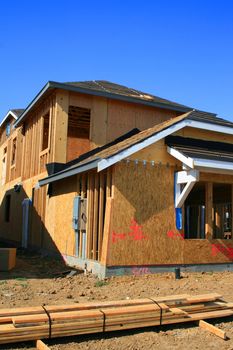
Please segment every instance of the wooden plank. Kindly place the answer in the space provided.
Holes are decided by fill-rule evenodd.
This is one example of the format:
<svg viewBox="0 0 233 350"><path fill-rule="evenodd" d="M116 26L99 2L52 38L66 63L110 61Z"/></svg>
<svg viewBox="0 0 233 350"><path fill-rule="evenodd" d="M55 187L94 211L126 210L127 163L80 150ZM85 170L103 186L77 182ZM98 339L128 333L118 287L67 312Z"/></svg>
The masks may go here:
<svg viewBox="0 0 233 350"><path fill-rule="evenodd" d="M107 175L106 190L106 194L107 198L110 197L111 197L111 190L112 174L112 170L113 169L109 168L107 170Z"/></svg>
<svg viewBox="0 0 233 350"><path fill-rule="evenodd" d="M98 260L102 259L101 258L102 247L103 235L104 217L104 193L105 179L105 175L102 171L100 174L100 178L99 197L99 211L98 230Z"/></svg>
<svg viewBox="0 0 233 350"><path fill-rule="evenodd" d="M99 215L98 217L99 203L99 175L97 172L95 175L95 179L94 196L94 206L93 225L93 259L96 260L97 260L98 239L98 221Z"/></svg>
<svg viewBox="0 0 233 350"><path fill-rule="evenodd" d="M201 328L208 331L224 340L227 340L227 336L225 331L223 331L215 326L205 321L201 320L197 321L198 324L200 328Z"/></svg>
<svg viewBox="0 0 233 350"><path fill-rule="evenodd" d="M69 98L69 92L67 91L57 90L56 95L56 105L54 125L54 129L53 150L53 162L55 162L66 163L67 147L67 143L68 121Z"/></svg>
<svg viewBox="0 0 233 350"><path fill-rule="evenodd" d="M106 204L104 220L104 225L103 238L102 247L101 256L100 260L102 264L106 264L107 262L109 247L109 241L111 226L111 220L112 212L113 200L111 197L107 197L106 200Z"/></svg>
<svg viewBox="0 0 233 350"><path fill-rule="evenodd" d="M209 239L213 238L213 183L209 182L207 182L205 188L205 205L206 211L205 234L207 239Z"/></svg>
<svg viewBox="0 0 233 350"><path fill-rule="evenodd" d="M92 259L93 257L92 251L93 241L93 217L94 209L93 205L94 199L94 177L93 173L89 173L88 175L88 179L87 198L87 211L88 215L87 222L87 258Z"/></svg>
<svg viewBox="0 0 233 350"><path fill-rule="evenodd" d="M50 348L41 340L36 340L35 345L36 349L41 350L50 350Z"/></svg>

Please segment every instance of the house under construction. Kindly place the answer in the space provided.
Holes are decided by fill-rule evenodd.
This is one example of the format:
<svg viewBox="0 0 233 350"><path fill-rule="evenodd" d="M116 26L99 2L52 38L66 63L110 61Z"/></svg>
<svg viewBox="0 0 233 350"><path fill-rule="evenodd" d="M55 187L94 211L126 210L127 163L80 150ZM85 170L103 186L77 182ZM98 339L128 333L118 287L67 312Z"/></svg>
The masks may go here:
<svg viewBox="0 0 233 350"><path fill-rule="evenodd" d="M141 274L167 270L176 266L193 269L231 269L233 265L233 214L233 123L218 117L214 114L201 111L133 89L105 81L66 83L48 82L25 110L10 110L0 124L1 179L0 234L1 241L28 248L34 248L62 257L68 264L83 267L101 276L120 274Z"/></svg>

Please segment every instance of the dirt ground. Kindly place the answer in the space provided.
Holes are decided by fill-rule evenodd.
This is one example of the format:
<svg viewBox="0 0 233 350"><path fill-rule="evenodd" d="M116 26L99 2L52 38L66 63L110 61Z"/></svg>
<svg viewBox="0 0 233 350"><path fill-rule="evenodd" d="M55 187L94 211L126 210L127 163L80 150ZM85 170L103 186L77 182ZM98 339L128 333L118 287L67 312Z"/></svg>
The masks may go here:
<svg viewBox="0 0 233 350"><path fill-rule="evenodd" d="M0 309L5 307L32 306L59 304L69 304L87 301L115 300L172 295L188 293L192 295L214 292L221 294L227 300L233 302L233 273L229 272L213 273L185 273L180 280L175 280L174 274L161 274L137 276L126 276L109 278L104 281L100 281L92 275L85 275L81 272L71 277L66 273L69 268L58 261L36 255L18 255L16 268L10 272L0 272ZM132 331L116 332L105 334L79 336L67 338L58 338L54 340L43 340L53 350L72 350L76 349L107 350L115 350L180 349L214 349L233 350L233 317L209 321L227 332L229 340L225 341L220 339L204 330L198 328L195 324L157 327ZM1 350L35 349L32 342L0 346Z"/></svg>

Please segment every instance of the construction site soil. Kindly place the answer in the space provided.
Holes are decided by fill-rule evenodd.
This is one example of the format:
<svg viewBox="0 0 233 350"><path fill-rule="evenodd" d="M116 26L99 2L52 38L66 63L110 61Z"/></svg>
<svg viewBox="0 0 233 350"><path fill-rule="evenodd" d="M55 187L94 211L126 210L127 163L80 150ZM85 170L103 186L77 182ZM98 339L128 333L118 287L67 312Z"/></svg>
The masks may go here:
<svg viewBox="0 0 233 350"><path fill-rule="evenodd" d="M80 303L86 301L95 301L129 299L182 294L186 293L192 295L217 292L222 295L225 300L233 302L233 272L183 273L181 279L176 280L174 273L147 275L140 275L141 270L135 270L135 276L125 276L111 277L104 280L100 280L91 274L85 274L80 270L70 273L70 268L66 266L60 261L31 254L21 254L17 258L16 268L9 272L0 272L0 308L9 308L29 306L69 304ZM226 332L229 339L225 341L198 327L195 323L145 328L135 330L110 333L51 339L43 341L53 350L72 350L76 349L109 350L170 349L219 349L228 350L233 349L233 317L208 321ZM0 346L1 350L35 349L35 345L31 342Z"/></svg>

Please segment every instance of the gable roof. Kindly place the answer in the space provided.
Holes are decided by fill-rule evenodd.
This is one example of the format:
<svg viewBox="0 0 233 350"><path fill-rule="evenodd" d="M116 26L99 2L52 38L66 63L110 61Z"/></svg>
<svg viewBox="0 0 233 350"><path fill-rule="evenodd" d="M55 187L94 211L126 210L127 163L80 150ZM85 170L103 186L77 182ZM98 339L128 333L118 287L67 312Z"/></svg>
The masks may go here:
<svg viewBox="0 0 233 350"><path fill-rule="evenodd" d="M98 152L93 155L85 157L85 159L81 160L77 159L77 163L59 172L39 181L39 185L44 185L75 174L95 168L96 168L100 171L124 159L146 147L187 126L231 134L233 135L233 123L224 119L216 117L214 114L200 111L193 110L180 116L168 120L149 129L143 131Z"/></svg>
<svg viewBox="0 0 233 350"><path fill-rule="evenodd" d="M19 125L26 116L32 109L41 97L44 96L54 89L61 89L75 92L103 97L117 100L140 104L148 106L171 110L178 111L176 112L183 113L192 110L192 108L154 95L121 85L107 81L103 80L94 80L92 81L74 82L58 83L60 82L49 81L36 96L32 101L27 107L15 124L15 126Z"/></svg>
<svg viewBox="0 0 233 350"><path fill-rule="evenodd" d="M16 120L17 120L19 116L23 113L24 109L12 109L8 111L8 112L0 123L0 127L4 124L7 119L11 116Z"/></svg>

